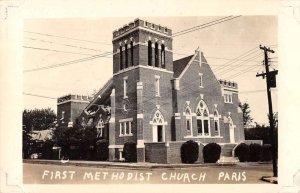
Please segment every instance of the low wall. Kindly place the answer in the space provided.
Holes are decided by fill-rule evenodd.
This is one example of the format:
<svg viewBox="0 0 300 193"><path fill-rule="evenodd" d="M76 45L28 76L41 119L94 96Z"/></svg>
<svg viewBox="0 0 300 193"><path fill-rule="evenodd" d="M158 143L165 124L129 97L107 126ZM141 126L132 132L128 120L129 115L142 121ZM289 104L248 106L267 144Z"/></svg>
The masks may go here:
<svg viewBox="0 0 300 193"><path fill-rule="evenodd" d="M145 143L145 160L146 162L159 163L164 163L175 164L182 163L181 158L181 148L182 144L186 141L177 141L177 142L157 143ZM199 155L198 159L195 163L203 163L203 157L202 152L204 145L198 142L199 146Z"/></svg>
<svg viewBox="0 0 300 193"><path fill-rule="evenodd" d="M263 140L245 140L240 143L244 143L248 145L256 143L257 144L263 145Z"/></svg>
<svg viewBox="0 0 300 193"><path fill-rule="evenodd" d="M164 142L162 143L145 143L145 160L146 162L155 163L168 163L167 160L167 147L166 147Z"/></svg>

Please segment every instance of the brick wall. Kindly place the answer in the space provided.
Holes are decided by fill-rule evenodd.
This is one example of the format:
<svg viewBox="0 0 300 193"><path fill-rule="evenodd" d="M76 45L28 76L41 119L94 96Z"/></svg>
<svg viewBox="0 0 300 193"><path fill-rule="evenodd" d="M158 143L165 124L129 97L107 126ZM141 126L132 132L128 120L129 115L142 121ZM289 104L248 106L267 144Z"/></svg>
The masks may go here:
<svg viewBox="0 0 300 193"><path fill-rule="evenodd" d="M219 120L219 126L221 138L196 138L204 143L213 142L222 143L230 141L229 136L229 129L228 124L224 123L224 116L228 116L228 112L231 112L231 116L233 121L236 126L235 134L236 141L240 141L243 137L243 133L242 120L240 115L238 112L238 98L237 94L233 94L233 104L224 104L224 99L222 95L221 87L219 83L208 64L204 63L200 66L198 61L193 61L191 65L187 70L180 80L180 90L174 93L177 98L178 113L180 113L181 117L180 122L175 126L182 129L176 129L176 140L180 140L197 139L195 138L183 138L187 136L186 123L186 117L182 115L187 105L186 101L190 101L189 105L193 113L195 113L198 104L201 99L200 94L202 94L204 101L208 107L209 113L212 116L215 110L215 105L217 105L218 114L222 116ZM210 123L210 132L212 137L216 136L215 135L214 126L214 120L211 116L209 123ZM192 126L194 137L198 136L197 135L196 117L193 117L192 122ZM203 88L199 87L199 73L201 73L203 78ZM196 60L199 60L199 53L196 58ZM201 59L204 61L204 58Z"/></svg>
<svg viewBox="0 0 300 193"><path fill-rule="evenodd" d="M168 163L167 154L167 149L165 145L165 143L145 143L145 160L146 162L161 163Z"/></svg>
<svg viewBox="0 0 300 193"><path fill-rule="evenodd" d="M113 81L114 81L115 89L115 133L116 141L115 141L117 145L122 145L126 142L130 141L131 142L136 142L137 126L136 128L137 115L136 117L137 101L136 84L137 82L138 72L137 68L132 70L128 71L114 76ZM132 118L133 120L131 126L132 136L124 136L120 137L120 125L119 120L123 119L127 119L128 118ZM123 83L124 79L123 78L127 76L128 77L127 82L127 94L128 98L124 99L124 88ZM123 104L125 101L128 105L128 111L126 112L123 111Z"/></svg>
<svg viewBox="0 0 300 193"><path fill-rule="evenodd" d="M184 142L185 141L179 141L177 142L168 142L167 144L163 143L145 143L146 162L162 163L177 164L182 163L181 158L181 147ZM199 155L198 159L195 163L203 163L203 156L202 152L204 145L198 142L199 146Z"/></svg>
<svg viewBox="0 0 300 193"><path fill-rule="evenodd" d="M75 119L79 117L82 112L88 104L89 103L83 102L74 102L70 101L62 104L58 104L57 107L57 113L58 125L61 126L68 126L68 124L71 120L74 124L75 123ZM64 115L64 120L59 120L62 118L62 114L63 110L65 112Z"/></svg>
<svg viewBox="0 0 300 193"><path fill-rule="evenodd" d="M172 94L171 79L173 75L169 73L163 72L147 69L139 68L140 76L140 81L142 81L144 86L143 93L143 107L144 113L143 111L144 117L143 121L144 131L144 136L145 142L153 142L152 131L152 125L150 125L150 121L152 121L154 114L157 109L157 105L159 105L159 111L163 114L164 120L168 123L165 126L165 131L166 141L171 141L171 127L172 111L173 113L171 100ZM155 93L155 75L160 76L160 91L161 96L156 98Z"/></svg>

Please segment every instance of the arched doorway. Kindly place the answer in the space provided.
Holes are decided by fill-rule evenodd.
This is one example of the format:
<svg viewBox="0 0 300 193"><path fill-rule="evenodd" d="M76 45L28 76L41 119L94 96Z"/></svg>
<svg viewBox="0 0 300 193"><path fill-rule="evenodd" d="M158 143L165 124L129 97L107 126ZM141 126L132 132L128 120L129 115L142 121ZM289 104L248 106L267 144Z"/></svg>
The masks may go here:
<svg viewBox="0 0 300 193"><path fill-rule="evenodd" d="M229 129L230 143L235 143L235 124L234 126L233 121L229 115L228 117Z"/></svg>
<svg viewBox="0 0 300 193"><path fill-rule="evenodd" d="M153 142L165 142L165 125L167 125L167 122L164 121L164 118L162 114L158 109L154 114L152 121L150 121L150 123L152 126L152 136Z"/></svg>

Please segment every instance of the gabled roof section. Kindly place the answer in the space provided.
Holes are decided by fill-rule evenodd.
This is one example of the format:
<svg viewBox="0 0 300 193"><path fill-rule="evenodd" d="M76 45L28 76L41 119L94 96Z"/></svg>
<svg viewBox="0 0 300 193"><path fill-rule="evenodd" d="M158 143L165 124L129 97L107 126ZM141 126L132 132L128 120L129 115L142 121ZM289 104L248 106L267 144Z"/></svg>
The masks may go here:
<svg viewBox="0 0 300 193"><path fill-rule="evenodd" d="M113 88L113 80L111 77L106 83L94 96L94 98L90 103L85 109L86 110L87 110L92 106L95 104L100 104L98 105L105 103L106 103L106 102L110 96Z"/></svg>
<svg viewBox="0 0 300 193"><path fill-rule="evenodd" d="M188 56L184 58L182 58L173 62L174 79L175 78L181 78L185 72L189 67L193 61L195 61L203 63L207 63L207 61L204 56L203 54L204 53L200 51L198 47L196 51L195 49L195 54ZM196 60L198 53L201 53L201 59L200 61Z"/></svg>
<svg viewBox="0 0 300 193"><path fill-rule="evenodd" d="M173 62L173 64L174 78L178 78L181 74L187 65L194 55L190 55L192 56L188 56L184 58L182 58Z"/></svg>

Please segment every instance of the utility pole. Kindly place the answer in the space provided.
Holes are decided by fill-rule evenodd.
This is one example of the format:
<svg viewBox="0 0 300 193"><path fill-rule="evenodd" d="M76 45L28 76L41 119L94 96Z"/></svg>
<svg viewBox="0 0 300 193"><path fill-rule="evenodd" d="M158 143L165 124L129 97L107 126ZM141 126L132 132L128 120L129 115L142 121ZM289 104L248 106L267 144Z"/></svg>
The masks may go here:
<svg viewBox="0 0 300 193"><path fill-rule="evenodd" d="M267 92L268 99L269 113L270 135L271 139L272 150L273 170L273 176L276 177L278 176L277 161L277 145L275 145L275 140L274 131L275 133L274 125L274 121L272 103L271 88L274 87L276 87L276 75L278 74L278 70L275 70L270 72L269 69L269 63L268 52L273 53L274 53L274 51L264 46L262 47L260 44L260 50L261 48L264 52L264 61L266 73L257 74L256 77L262 76L264 79L266 76Z"/></svg>

